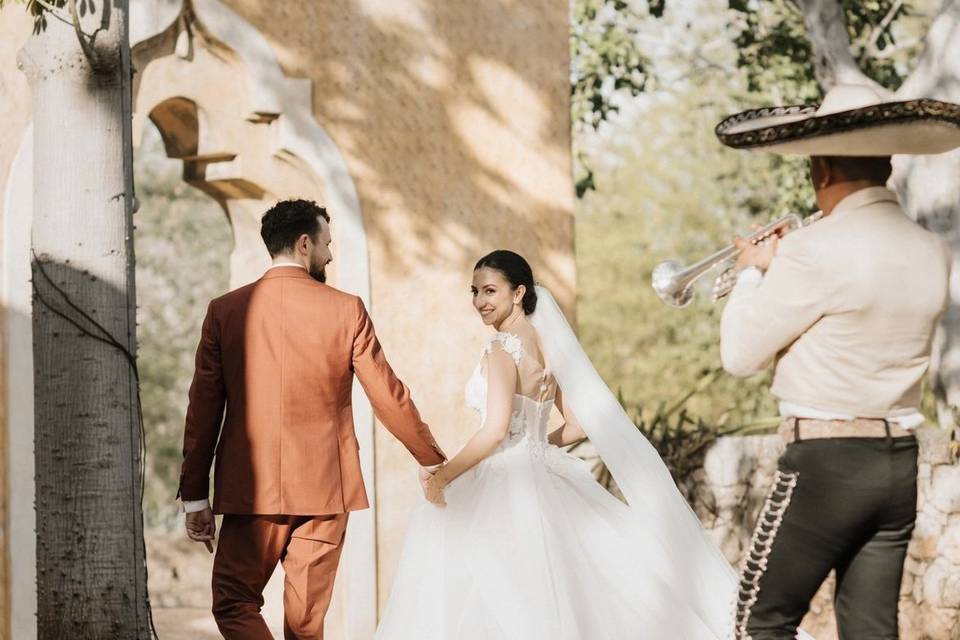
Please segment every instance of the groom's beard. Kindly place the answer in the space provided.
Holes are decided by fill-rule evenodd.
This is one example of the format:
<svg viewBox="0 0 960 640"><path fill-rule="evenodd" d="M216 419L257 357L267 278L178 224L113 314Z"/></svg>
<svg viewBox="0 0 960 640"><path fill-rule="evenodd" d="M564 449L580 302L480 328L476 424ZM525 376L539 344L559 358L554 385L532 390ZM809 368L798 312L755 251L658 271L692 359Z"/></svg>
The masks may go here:
<svg viewBox="0 0 960 640"><path fill-rule="evenodd" d="M311 277L315 280L321 283L326 283L326 278L325 265L321 265L311 264L308 272Z"/></svg>

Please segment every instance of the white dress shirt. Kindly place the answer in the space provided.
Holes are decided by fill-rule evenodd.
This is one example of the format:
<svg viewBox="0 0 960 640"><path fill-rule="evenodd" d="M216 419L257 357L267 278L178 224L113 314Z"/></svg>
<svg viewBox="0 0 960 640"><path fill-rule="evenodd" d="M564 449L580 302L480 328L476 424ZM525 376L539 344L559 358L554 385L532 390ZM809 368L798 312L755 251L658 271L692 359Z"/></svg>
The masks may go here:
<svg viewBox="0 0 960 640"><path fill-rule="evenodd" d="M826 419L885 418L910 429L924 420L918 411L922 382L928 368L933 333L948 302L950 255L944 240L918 226L904 214L892 192L882 187L870 187L847 196L821 221L787 235L781 242L765 276L758 269L745 269L740 276L721 319L721 357L725 370L736 376L749 376L775 364L772 392L779 400L782 415Z"/></svg>

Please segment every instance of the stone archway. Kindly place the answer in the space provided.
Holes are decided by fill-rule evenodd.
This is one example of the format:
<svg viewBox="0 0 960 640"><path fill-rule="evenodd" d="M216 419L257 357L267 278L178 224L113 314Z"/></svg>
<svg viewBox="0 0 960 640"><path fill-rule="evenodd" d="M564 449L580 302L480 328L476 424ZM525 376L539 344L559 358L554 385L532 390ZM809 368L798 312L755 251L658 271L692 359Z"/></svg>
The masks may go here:
<svg viewBox="0 0 960 640"><path fill-rule="evenodd" d="M311 198L326 204L334 217L334 252L337 257L330 275L332 283L363 298L369 306L369 272L366 236L355 188L339 150L312 115L310 82L284 76L272 50L258 31L216 0L200 0L185 4L175 17L154 16L157 26L145 30L131 52L137 73L134 89L134 140L137 145L148 118L160 130L168 157L183 160L183 180L208 194L222 206L232 227L234 247L230 257L231 288L257 279L270 262L259 236L259 217L275 200L293 196ZM351 517L350 532L329 625L348 638L370 638L376 625L377 587L375 511L371 509ZM370 494L375 490L373 413L359 386L354 393L354 410L363 466Z"/></svg>

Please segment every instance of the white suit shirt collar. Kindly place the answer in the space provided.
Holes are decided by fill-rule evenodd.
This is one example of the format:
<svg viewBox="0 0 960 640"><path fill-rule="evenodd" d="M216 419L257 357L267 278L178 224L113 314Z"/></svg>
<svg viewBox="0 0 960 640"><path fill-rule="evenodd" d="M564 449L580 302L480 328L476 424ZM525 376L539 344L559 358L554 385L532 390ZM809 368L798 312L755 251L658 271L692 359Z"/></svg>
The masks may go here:
<svg viewBox="0 0 960 640"><path fill-rule="evenodd" d="M291 261L281 260L271 264L271 265L267 270L279 267L298 267L305 270L307 269L301 264Z"/></svg>
<svg viewBox="0 0 960 640"><path fill-rule="evenodd" d="M876 186L861 189L843 198L834 208L830 215L835 215L874 204L883 201L890 201L897 203L898 201L895 193L885 187Z"/></svg>

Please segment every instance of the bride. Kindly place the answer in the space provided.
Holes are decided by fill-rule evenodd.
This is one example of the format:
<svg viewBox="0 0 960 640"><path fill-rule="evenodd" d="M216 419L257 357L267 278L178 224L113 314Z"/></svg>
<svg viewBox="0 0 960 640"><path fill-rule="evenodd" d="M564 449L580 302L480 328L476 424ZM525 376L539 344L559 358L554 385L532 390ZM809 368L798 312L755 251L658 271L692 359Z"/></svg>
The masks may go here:
<svg viewBox="0 0 960 640"><path fill-rule="evenodd" d="M423 482L428 501L412 515L391 594L375 638L382 640L654 640L709 640L733 638L737 574L709 541L654 448L636 429L590 363L549 291L535 285L531 268L521 255L500 249L479 260L473 273L473 304L485 324L495 329L466 388L466 403L480 413L481 427L454 458ZM588 436L626 498L626 505L596 483L587 464L560 448ZM547 424L554 409L562 415L563 425L547 434Z"/></svg>

